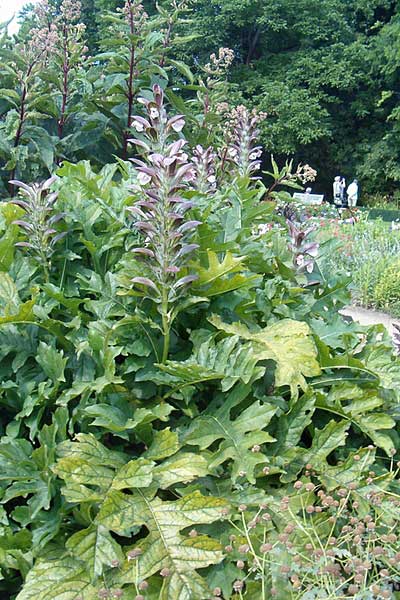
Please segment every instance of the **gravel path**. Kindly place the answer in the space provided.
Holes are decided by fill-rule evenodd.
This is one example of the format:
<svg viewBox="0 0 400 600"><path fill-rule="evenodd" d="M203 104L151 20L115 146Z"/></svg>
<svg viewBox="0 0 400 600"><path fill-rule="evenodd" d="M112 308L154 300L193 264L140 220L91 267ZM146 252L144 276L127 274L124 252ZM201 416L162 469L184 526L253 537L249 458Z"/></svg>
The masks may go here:
<svg viewBox="0 0 400 600"><path fill-rule="evenodd" d="M350 316L356 321L363 325L383 324L387 329L392 336L393 332L393 323L400 325L400 319L396 319L385 313L363 308L353 306L349 306L339 312L345 316Z"/></svg>

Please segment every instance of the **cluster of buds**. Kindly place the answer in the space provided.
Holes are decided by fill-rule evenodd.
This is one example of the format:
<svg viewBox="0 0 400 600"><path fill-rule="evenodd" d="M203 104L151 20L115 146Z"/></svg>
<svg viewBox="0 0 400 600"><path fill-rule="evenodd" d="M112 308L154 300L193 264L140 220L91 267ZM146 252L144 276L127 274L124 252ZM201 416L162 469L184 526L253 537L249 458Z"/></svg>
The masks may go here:
<svg viewBox="0 0 400 600"><path fill-rule="evenodd" d="M144 9L143 4L138 0L126 0L126 1L122 9L117 8L117 12L121 12L125 16L126 20L138 36L148 18L148 15Z"/></svg>
<svg viewBox="0 0 400 600"><path fill-rule="evenodd" d="M185 214L194 205L179 195L195 177L194 165L190 162L184 148L186 141L182 139L175 141L170 140L171 136L183 128L185 119L180 115L168 119L164 105L163 90L156 84L153 88L153 96L152 100L140 99L146 108L147 118L135 116L132 125L141 135L141 139L130 140L147 153L147 160L131 159L136 166L141 192L146 196L129 209L136 219L133 226L144 236L144 245L133 250L136 256L142 258L147 265L148 277L136 277L132 280L135 285L140 286L153 301L165 305L174 301L197 276L188 273L188 258L199 246L191 242L199 222L194 220L185 220ZM139 191L135 186L134 191Z"/></svg>
<svg viewBox="0 0 400 600"><path fill-rule="evenodd" d="M216 168L215 163L216 159L216 155L212 147L204 149L201 145L197 145L193 151L192 161L194 165L195 177L194 185L199 192L205 194L214 192L216 189Z"/></svg>
<svg viewBox="0 0 400 600"><path fill-rule="evenodd" d="M81 16L81 10L82 8L80 0L63 0L63 1L60 7L60 11L62 19L71 23L78 22Z"/></svg>
<svg viewBox="0 0 400 600"><path fill-rule="evenodd" d="M254 144L259 134L258 123L266 118L266 114L255 111L249 111L244 105L240 105L228 112L228 124L230 131L230 141L226 153L226 160L236 165L237 170L240 176L250 176L256 171L260 169L262 151L261 146L255 146Z"/></svg>
<svg viewBox="0 0 400 600"><path fill-rule="evenodd" d="M34 11L37 25L31 31L30 40L27 46L31 52L41 53L45 57L59 53L63 46L62 39L65 34L73 30L75 31L74 37L78 40L85 31L85 25L79 22L81 15L81 2L78 0L63 0L60 6L58 15L49 4L48 0L41 0L36 6ZM81 51L81 54L85 54L88 48L84 47Z"/></svg>
<svg viewBox="0 0 400 600"><path fill-rule="evenodd" d="M314 268L314 259L318 254L319 244L316 242L307 242L306 239L314 229L310 228L304 230L298 229L293 222L287 220L290 236L290 243L289 247L293 254L293 262L296 269L300 272L306 271L310 274Z"/></svg>
<svg viewBox="0 0 400 600"><path fill-rule="evenodd" d="M50 54L56 50L59 44L59 35L56 23L51 23L49 27L45 26L43 27L39 26L31 30L31 37L27 45L27 48L32 55L43 55L44 57Z"/></svg>
<svg viewBox="0 0 400 600"><path fill-rule="evenodd" d="M65 236L67 232L58 232L53 226L64 217L64 213L55 213L54 206L59 192L53 192L49 193L49 190L57 178L54 176L44 182L37 184L27 185L20 181L13 179L10 183L15 186L19 187L24 198L16 198L10 201L13 204L18 206L24 210L25 214L25 220L15 220L13 224L18 225L23 231L27 239L16 243L16 246L26 248L35 260L40 263L45 273L46 279L48 278L51 258L54 251L54 245Z"/></svg>
<svg viewBox="0 0 400 600"><path fill-rule="evenodd" d="M215 76L219 76L224 74L229 69L233 62L235 57L234 51L229 48L219 48L218 55L213 52L210 56L210 62L205 65L204 70L208 75Z"/></svg>

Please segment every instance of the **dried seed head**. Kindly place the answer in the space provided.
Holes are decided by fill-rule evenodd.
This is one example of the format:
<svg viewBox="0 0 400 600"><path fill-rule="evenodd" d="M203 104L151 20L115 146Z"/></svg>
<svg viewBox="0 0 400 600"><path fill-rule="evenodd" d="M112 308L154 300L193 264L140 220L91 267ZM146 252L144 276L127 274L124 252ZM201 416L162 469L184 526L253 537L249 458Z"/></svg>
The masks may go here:
<svg viewBox="0 0 400 600"><path fill-rule="evenodd" d="M170 574L170 569L165 567L166 568L164 568L160 571L160 575L163 577L168 577Z"/></svg>
<svg viewBox="0 0 400 600"><path fill-rule="evenodd" d="M266 553L271 551L273 547L274 546L270 543L265 543L260 546L260 552L262 553Z"/></svg>
<svg viewBox="0 0 400 600"><path fill-rule="evenodd" d="M378 585L374 584L375 585L372 585L370 589L372 593L376 595L376 596L380 595L381 591L381 589Z"/></svg>
<svg viewBox="0 0 400 600"><path fill-rule="evenodd" d="M239 592L243 589L244 583L243 585L243 581L239 580L236 580L233 585L233 589L235 592Z"/></svg>
<svg viewBox="0 0 400 600"><path fill-rule="evenodd" d="M237 568L242 569L245 567L245 564L243 560L238 560L236 563Z"/></svg>
<svg viewBox="0 0 400 600"><path fill-rule="evenodd" d="M299 480L295 482L293 486L296 490L300 490L303 486L303 482Z"/></svg>
<svg viewBox="0 0 400 600"><path fill-rule="evenodd" d="M234 550L233 549L232 545L226 545L224 549L226 551L224 552L230 553Z"/></svg>
<svg viewBox="0 0 400 600"><path fill-rule="evenodd" d="M131 550L127 553L128 562L137 558L141 555L143 551L139 548L135 548Z"/></svg>
<svg viewBox="0 0 400 600"><path fill-rule="evenodd" d="M283 574L288 574L290 571L290 567L286 565L282 565L280 569L280 572Z"/></svg>
<svg viewBox="0 0 400 600"><path fill-rule="evenodd" d="M149 585L147 581L145 579L138 584L138 588L140 591L144 591L148 589Z"/></svg>
<svg viewBox="0 0 400 600"><path fill-rule="evenodd" d="M242 554L245 554L249 552L250 548L248 544L243 544L238 547L238 552Z"/></svg>
<svg viewBox="0 0 400 600"><path fill-rule="evenodd" d="M385 578L389 577L390 575L389 571L386 569L382 569L379 573L380 577Z"/></svg>
<svg viewBox="0 0 400 600"><path fill-rule="evenodd" d="M240 504L238 508L239 511L242 512L246 511L247 510L247 506L244 504Z"/></svg>
<svg viewBox="0 0 400 600"><path fill-rule="evenodd" d="M311 492L315 490L315 486L314 484L310 482L305 485L305 489L309 492Z"/></svg>

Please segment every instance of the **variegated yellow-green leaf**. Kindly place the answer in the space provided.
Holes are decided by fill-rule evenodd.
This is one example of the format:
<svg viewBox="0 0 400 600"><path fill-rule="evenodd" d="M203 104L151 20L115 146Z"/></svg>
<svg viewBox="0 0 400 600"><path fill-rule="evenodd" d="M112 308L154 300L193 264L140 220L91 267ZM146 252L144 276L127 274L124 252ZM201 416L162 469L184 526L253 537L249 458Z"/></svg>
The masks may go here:
<svg viewBox="0 0 400 600"><path fill-rule="evenodd" d="M92 525L88 528L80 531L71 536L66 543L66 547L73 556L84 562L92 580L95 581L97 577L102 575L104 567L111 567L114 562L121 563L124 557L120 547L110 534L106 528L101 525L97 526Z"/></svg>
<svg viewBox="0 0 400 600"><path fill-rule="evenodd" d="M76 600L80 599L89 600L98 600L98 589L92 585L90 574L82 562L72 558L64 558L56 561L38 562L29 572L22 590L17 597L17 600Z"/></svg>
<svg viewBox="0 0 400 600"><path fill-rule="evenodd" d="M151 498L139 490L132 495L126 497L126 502L130 502L132 509L129 516L137 526L145 524L150 534L136 545L142 552L137 559L126 561L122 570L122 579L124 583L145 579L162 570L166 574L160 598L167 600L202 600L210 597L210 593L203 579L195 570L220 562L223 558L220 544L207 536L188 537L181 533L182 529L195 526L202 523L211 523L221 518L228 505L225 500L201 495L200 492L195 492L175 502L164 502L158 497ZM114 523L114 517L108 520L104 509L97 519L108 527Z"/></svg>
<svg viewBox="0 0 400 600"><path fill-rule="evenodd" d="M244 324L238 323L228 324L223 322L220 317L214 316L208 320L219 330L229 334L251 342L254 354L260 360L272 360L276 363L275 378L276 387L286 385L290 386L292 396L297 397L299 387L305 390L308 386L305 377L312 377L320 374L320 366L317 359L317 351L309 327L306 323L287 319L282 320L258 331L250 331Z"/></svg>

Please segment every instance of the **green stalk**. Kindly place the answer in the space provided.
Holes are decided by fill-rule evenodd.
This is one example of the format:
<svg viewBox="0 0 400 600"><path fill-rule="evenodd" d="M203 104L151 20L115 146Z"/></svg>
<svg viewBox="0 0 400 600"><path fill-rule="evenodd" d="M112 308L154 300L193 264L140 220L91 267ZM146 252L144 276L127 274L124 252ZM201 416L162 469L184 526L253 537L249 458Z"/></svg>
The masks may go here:
<svg viewBox="0 0 400 600"><path fill-rule="evenodd" d="M162 359L161 364L165 364L168 357L170 341L170 333L171 325L170 320L168 314L168 302L167 293L165 289L163 290L162 313L162 327L164 339L163 340L163 348Z"/></svg>

